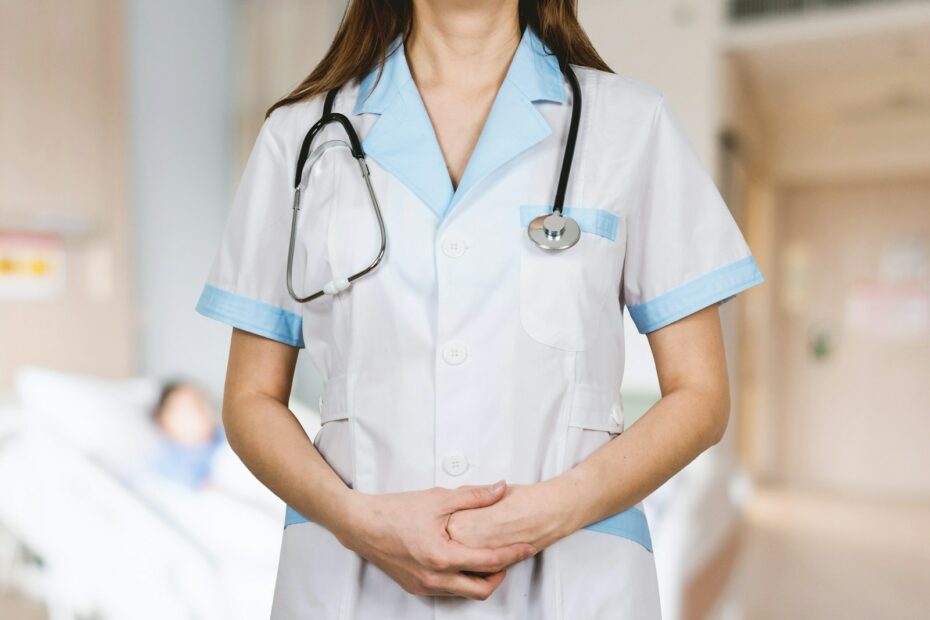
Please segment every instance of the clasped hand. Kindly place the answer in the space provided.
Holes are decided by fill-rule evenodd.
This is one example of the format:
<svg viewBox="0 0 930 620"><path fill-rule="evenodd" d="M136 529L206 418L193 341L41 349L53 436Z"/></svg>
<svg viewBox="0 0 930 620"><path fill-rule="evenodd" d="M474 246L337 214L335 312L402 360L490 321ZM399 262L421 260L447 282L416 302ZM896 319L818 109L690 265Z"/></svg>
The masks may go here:
<svg viewBox="0 0 930 620"><path fill-rule="evenodd" d="M535 554L568 533L569 516L563 507L568 503L554 499L555 488L547 483L508 486L502 481L496 485L459 487L455 489L435 488L419 491L383 494L356 494L351 509L352 525L337 535L342 543L383 570L408 592L419 595L458 596L479 600L487 599L503 581L507 568Z"/></svg>

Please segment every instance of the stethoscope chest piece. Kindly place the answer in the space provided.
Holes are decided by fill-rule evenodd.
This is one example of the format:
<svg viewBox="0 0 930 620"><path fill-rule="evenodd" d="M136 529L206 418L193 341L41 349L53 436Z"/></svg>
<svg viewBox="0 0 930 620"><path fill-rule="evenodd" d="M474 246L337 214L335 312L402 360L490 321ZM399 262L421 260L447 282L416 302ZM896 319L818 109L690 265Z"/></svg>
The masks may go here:
<svg viewBox="0 0 930 620"><path fill-rule="evenodd" d="M530 222L527 230L530 238L536 245L545 250L563 250L571 247L577 243L580 238L580 228L575 220L570 217L566 217L557 211L537 217Z"/></svg>

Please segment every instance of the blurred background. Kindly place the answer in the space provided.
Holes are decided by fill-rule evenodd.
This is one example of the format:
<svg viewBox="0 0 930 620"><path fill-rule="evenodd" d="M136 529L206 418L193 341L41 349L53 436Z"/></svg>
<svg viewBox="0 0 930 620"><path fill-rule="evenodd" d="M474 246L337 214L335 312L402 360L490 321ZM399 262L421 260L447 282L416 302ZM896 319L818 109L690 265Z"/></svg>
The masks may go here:
<svg viewBox="0 0 930 620"><path fill-rule="evenodd" d="M229 448L217 423L230 329L194 313L241 172L267 106L308 74L328 46L346 4L340 0L0 0L0 619L261 618L269 612L285 506L252 478ZM662 89L717 180L767 279L722 308L734 395L727 436L645 500L660 579L664 618L930 618L930 121L930 2L901 0L581 0L581 21L613 70ZM647 341L630 325L624 395L629 425L660 397ZM300 361L291 407L312 434L321 385L312 364Z"/></svg>

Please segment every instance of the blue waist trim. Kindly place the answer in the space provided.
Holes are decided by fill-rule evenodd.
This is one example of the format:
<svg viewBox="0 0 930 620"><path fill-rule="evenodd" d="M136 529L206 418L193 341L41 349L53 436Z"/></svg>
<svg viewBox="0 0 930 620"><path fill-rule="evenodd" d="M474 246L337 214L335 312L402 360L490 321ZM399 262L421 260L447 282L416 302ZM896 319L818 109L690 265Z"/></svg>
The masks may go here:
<svg viewBox="0 0 930 620"><path fill-rule="evenodd" d="M630 539L642 545L647 551L652 552L652 542L646 517L643 511L634 507L591 524L582 529L589 530ZM291 525L311 521L287 505L285 516L285 528Z"/></svg>
<svg viewBox="0 0 930 620"><path fill-rule="evenodd" d="M632 540L638 543L651 553L653 551L650 533L646 516L643 511L635 507L615 514L600 521L587 525L584 529L622 537Z"/></svg>

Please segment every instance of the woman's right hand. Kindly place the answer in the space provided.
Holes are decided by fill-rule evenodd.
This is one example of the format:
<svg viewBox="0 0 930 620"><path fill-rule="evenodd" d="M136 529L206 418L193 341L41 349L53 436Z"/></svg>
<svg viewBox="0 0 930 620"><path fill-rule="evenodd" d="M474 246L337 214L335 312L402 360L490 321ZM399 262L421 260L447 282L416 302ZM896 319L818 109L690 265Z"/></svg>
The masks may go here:
<svg viewBox="0 0 930 620"><path fill-rule="evenodd" d="M487 599L505 578L506 568L536 553L532 545L519 543L497 548L472 548L452 540L446 529L449 518L456 511L493 505L506 494L506 483L501 481L493 486L467 486L451 489L437 487L419 491L383 494L354 493L343 530L335 533L340 542L380 568L408 592L418 595L457 596L480 600Z"/></svg>

